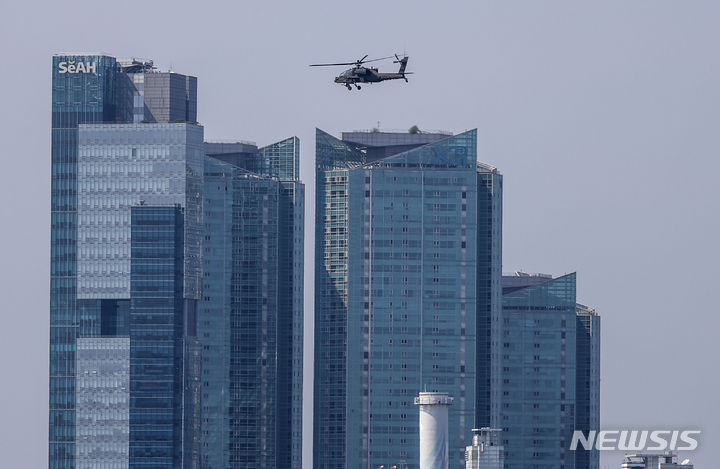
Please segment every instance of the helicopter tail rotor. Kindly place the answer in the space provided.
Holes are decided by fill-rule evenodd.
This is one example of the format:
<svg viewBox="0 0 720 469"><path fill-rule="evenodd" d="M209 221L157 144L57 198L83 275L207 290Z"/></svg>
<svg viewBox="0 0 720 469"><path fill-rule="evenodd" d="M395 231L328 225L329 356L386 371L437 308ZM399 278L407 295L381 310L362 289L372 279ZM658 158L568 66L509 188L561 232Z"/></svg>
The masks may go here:
<svg viewBox="0 0 720 469"><path fill-rule="evenodd" d="M392 62L395 63L399 63L400 67L398 73L402 75L404 78L404 76L406 72L405 71L409 57L405 56L401 59L396 53L395 55L396 60Z"/></svg>

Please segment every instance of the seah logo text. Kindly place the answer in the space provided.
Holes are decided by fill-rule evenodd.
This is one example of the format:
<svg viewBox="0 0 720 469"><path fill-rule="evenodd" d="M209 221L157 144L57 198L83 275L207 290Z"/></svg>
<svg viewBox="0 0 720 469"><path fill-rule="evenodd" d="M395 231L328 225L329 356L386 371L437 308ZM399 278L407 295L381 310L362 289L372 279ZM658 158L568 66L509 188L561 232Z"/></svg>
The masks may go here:
<svg viewBox="0 0 720 469"><path fill-rule="evenodd" d="M58 70L60 74L71 73L71 74L82 73L97 73L97 62L89 62L63 61L58 64Z"/></svg>

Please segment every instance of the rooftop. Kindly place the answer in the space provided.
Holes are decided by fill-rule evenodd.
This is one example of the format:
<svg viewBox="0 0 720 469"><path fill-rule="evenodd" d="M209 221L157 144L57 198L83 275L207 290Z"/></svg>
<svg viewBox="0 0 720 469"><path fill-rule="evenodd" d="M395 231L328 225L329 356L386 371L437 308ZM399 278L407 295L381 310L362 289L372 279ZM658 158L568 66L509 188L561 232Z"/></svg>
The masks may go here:
<svg viewBox="0 0 720 469"><path fill-rule="evenodd" d="M538 277L547 279L551 279L553 278L551 274L539 273L527 273L519 270L509 273L503 273L502 275L505 277Z"/></svg>
<svg viewBox="0 0 720 469"><path fill-rule="evenodd" d="M402 129L385 129L373 128L371 129L358 130L354 130L351 132L342 132L345 133L372 133L395 134L435 134L439 135L452 136L453 134L452 132L441 130L427 130L417 129L417 133L413 133L408 130Z"/></svg>
<svg viewBox="0 0 720 469"><path fill-rule="evenodd" d="M117 59L117 62L120 66L123 71L127 73L148 72L157 71L157 69L155 68L152 60L139 59L135 58L131 58L129 59Z"/></svg>
<svg viewBox="0 0 720 469"><path fill-rule="evenodd" d="M578 313L582 313L592 315L597 315L595 308L578 303L576 305L576 310Z"/></svg>
<svg viewBox="0 0 720 469"><path fill-rule="evenodd" d="M52 55L56 57L69 56L104 56L111 57L115 58L112 55L105 52L65 52L61 53L56 53Z"/></svg>
<svg viewBox="0 0 720 469"><path fill-rule="evenodd" d="M364 149L375 147L401 147L392 151L392 154L452 137L452 133L439 133L423 132L411 133L407 131L401 132L379 131L353 131L353 132L341 132L341 140L347 142Z"/></svg>
<svg viewBox="0 0 720 469"><path fill-rule="evenodd" d="M252 146L257 147L257 143L253 141L246 140L230 139L212 139L205 142L206 144L215 145L228 145L226 146L239 145Z"/></svg>

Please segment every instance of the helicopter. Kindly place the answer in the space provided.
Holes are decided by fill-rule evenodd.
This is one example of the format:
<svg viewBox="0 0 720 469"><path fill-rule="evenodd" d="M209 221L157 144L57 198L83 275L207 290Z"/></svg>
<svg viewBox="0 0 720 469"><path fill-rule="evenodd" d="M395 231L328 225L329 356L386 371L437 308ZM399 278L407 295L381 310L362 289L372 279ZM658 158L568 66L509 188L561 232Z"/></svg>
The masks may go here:
<svg viewBox="0 0 720 469"><path fill-rule="evenodd" d="M354 65L354 67L345 71L334 79L334 82L345 86L348 90L352 90L353 84L357 90L361 89L360 83L375 83L388 80L403 79L408 83L407 75L413 72L405 72L409 56L399 57L395 53L396 60L392 63L399 63L400 67L397 73L385 73L379 72L377 68L363 66L363 64L392 58L392 56L369 60L366 60L368 55L354 62L340 63L316 64L309 65L312 67L325 66L331 66Z"/></svg>

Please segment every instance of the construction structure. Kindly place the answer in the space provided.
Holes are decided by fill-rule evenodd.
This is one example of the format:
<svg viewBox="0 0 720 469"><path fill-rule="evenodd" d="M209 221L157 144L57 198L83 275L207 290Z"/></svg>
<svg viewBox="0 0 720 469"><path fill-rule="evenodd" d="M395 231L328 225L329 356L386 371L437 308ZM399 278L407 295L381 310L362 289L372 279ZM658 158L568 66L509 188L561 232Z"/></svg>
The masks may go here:
<svg viewBox="0 0 720 469"><path fill-rule="evenodd" d="M499 435L502 430L494 428L484 427L473 429L473 434L472 445L466 447L465 456L465 469L503 469L504 465L504 448Z"/></svg>
<svg viewBox="0 0 720 469"><path fill-rule="evenodd" d="M623 457L625 458L620 469L694 469L694 465L690 463L689 459L685 459L679 463L677 462L678 456L674 452L667 451L661 454L657 453L645 453L627 454Z"/></svg>

